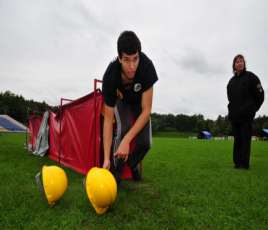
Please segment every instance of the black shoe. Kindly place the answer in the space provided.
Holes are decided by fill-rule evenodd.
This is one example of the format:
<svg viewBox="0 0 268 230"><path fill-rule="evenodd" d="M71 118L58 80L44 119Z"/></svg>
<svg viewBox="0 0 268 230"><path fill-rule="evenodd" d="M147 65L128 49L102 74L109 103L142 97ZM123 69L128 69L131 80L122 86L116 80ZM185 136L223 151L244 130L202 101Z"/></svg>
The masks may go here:
<svg viewBox="0 0 268 230"><path fill-rule="evenodd" d="M141 175L137 166L133 168L131 168L131 171L133 180L138 181L142 180L141 179Z"/></svg>
<svg viewBox="0 0 268 230"><path fill-rule="evenodd" d="M235 163L234 168L238 169L242 167L241 166L236 164Z"/></svg>
<svg viewBox="0 0 268 230"><path fill-rule="evenodd" d="M248 170L249 169L249 165L243 165L242 168Z"/></svg>

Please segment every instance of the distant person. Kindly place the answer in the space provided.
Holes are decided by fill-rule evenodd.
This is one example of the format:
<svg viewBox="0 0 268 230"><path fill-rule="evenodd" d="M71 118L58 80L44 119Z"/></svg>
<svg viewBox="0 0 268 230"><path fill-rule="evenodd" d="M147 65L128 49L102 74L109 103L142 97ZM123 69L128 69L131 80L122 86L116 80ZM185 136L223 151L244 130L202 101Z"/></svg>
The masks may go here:
<svg viewBox="0 0 268 230"><path fill-rule="evenodd" d="M103 168L110 169L111 164L110 159L113 158L112 170L118 183L120 182L120 177L122 169L125 163L129 165L131 170L132 174L134 180L140 180L141 176L137 166L148 151L151 145L151 126L150 119L153 97L153 85L158 79L153 63L141 50L141 44L139 39L135 33L131 31L125 31L120 34L117 44L118 57L109 64L103 77L103 87L102 89L104 97L104 122L103 133L104 157ZM113 140L113 123L115 115L117 126L116 135Z"/></svg>
<svg viewBox="0 0 268 230"><path fill-rule="evenodd" d="M233 152L233 160L235 168L240 168L249 169L252 128L253 120L257 111L259 110L264 100L264 91L262 87L261 83L259 79L255 74L251 72L246 70L246 63L243 55L239 54L234 57L232 66L234 75L230 80L227 86L227 94L229 102L228 107L229 112L228 116L231 123L234 137Z"/></svg>

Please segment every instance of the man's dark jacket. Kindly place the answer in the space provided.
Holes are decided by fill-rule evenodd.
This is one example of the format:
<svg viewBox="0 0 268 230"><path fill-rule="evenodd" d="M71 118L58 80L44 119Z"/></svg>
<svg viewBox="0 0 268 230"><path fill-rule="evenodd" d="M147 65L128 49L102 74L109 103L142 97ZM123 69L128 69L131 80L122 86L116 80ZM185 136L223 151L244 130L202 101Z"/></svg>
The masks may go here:
<svg viewBox="0 0 268 230"><path fill-rule="evenodd" d="M262 104L264 100L264 92L260 81L258 77L253 73L248 71L244 71L238 75L234 75L230 80L227 86L227 94L229 102L228 107L228 116L231 122L244 122L253 120L257 111L258 111Z"/></svg>

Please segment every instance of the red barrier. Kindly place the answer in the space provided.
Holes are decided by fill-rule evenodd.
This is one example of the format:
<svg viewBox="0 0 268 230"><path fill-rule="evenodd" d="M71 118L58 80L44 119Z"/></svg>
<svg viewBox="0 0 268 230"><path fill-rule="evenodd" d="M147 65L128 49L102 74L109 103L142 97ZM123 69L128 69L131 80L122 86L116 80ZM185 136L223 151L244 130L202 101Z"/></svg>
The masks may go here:
<svg viewBox="0 0 268 230"><path fill-rule="evenodd" d="M87 173L89 169L95 166L100 166L101 137L101 126L100 119L103 100L101 93L98 89L95 93L92 93L62 106L59 114L50 113L50 142L49 157L54 160L83 174ZM97 122L94 122L96 118Z"/></svg>
<svg viewBox="0 0 268 230"><path fill-rule="evenodd" d="M49 119L49 158L74 170L85 175L90 168L97 166L97 167L101 167L103 160L102 131L102 122L101 115L103 104L103 97L101 91L97 87L97 83L101 83L101 81L95 79L94 84L94 92L78 99L77 100L61 99L61 104L58 114L50 112ZM33 146L35 146L35 142L42 119L42 117L29 118L29 131L31 135L28 143L34 143ZM132 177L131 172L128 166L125 166L121 178L128 179ZM68 101L68 103L63 105L63 101Z"/></svg>
<svg viewBox="0 0 268 230"><path fill-rule="evenodd" d="M31 149L29 150L34 151L35 149L36 141L38 133L42 120L42 116L32 115L30 115L29 119L29 123L28 132L29 130L28 146L30 146Z"/></svg>

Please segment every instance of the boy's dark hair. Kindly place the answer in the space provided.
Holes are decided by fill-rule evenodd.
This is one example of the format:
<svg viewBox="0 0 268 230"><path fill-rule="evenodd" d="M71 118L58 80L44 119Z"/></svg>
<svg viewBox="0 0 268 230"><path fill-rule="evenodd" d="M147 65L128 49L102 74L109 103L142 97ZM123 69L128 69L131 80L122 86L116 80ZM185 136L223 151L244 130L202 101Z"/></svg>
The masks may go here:
<svg viewBox="0 0 268 230"><path fill-rule="evenodd" d="M141 44L139 39L136 34L132 31L123 31L120 35L117 41L117 49L119 57L122 58L122 54L125 53L129 55L134 54L137 52L140 54L141 52Z"/></svg>
<svg viewBox="0 0 268 230"><path fill-rule="evenodd" d="M241 54L239 54L235 56L233 60L232 69L233 69L233 73L236 73L235 67L235 63L238 58L239 58L243 59L244 63L244 70L243 71L247 70L246 69L246 62L244 56Z"/></svg>

